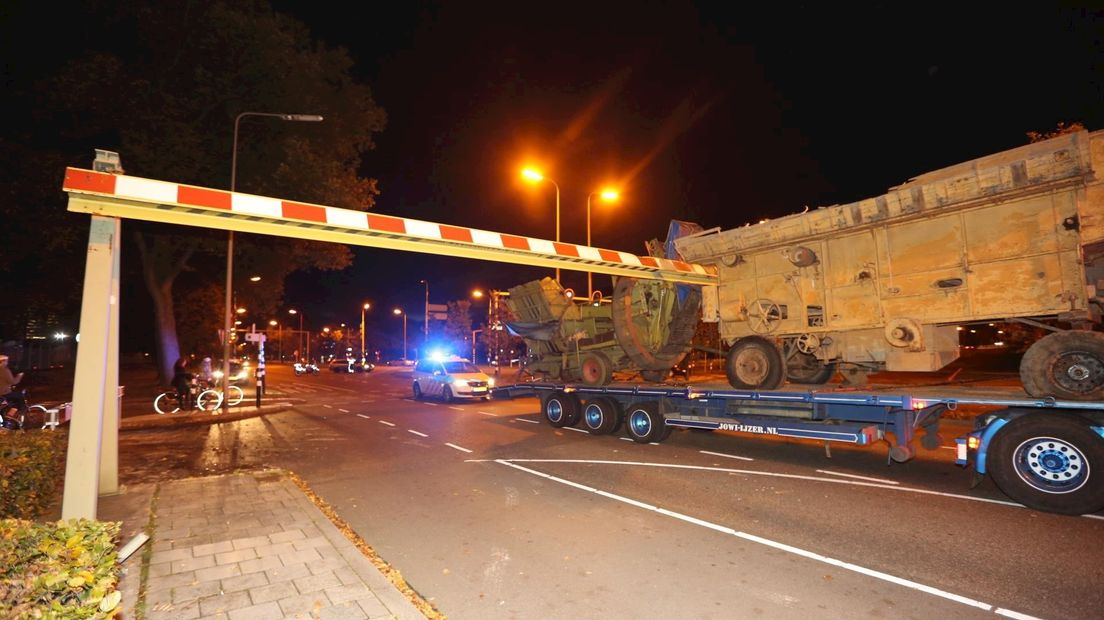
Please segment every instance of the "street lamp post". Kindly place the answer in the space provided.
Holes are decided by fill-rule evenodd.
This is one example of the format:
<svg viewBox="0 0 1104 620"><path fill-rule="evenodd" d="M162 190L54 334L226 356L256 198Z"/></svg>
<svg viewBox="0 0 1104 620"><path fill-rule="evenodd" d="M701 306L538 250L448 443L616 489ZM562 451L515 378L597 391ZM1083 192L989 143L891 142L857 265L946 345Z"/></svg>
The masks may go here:
<svg viewBox="0 0 1104 620"><path fill-rule="evenodd" d="M229 365L232 294L234 239L234 233L231 229L228 234L226 269L226 281L224 323L223 369L222 391L226 395L229 384ZM319 115L289 114L258 112L242 112L236 116L234 124L230 192L236 191L236 169L239 126L241 119L247 116L257 116L278 118L285 121L310 122L317 122L322 121L323 117ZM224 399L223 404L224 412L228 406L226 403L228 399Z"/></svg>
<svg viewBox="0 0 1104 620"><path fill-rule="evenodd" d="M534 183L538 183L545 180L554 186L556 193L555 241L559 244L560 240L560 188L553 180L546 177L536 169L530 168L526 168L521 171L522 176L526 179ZM555 278L558 284L560 281L560 270L558 266L555 270Z"/></svg>
<svg viewBox="0 0 1104 620"><path fill-rule="evenodd" d="M610 202L616 201L619 195L617 191L609 188L596 192L592 192L588 195L586 215L587 245L589 248L592 244L591 239L591 200L593 196L599 195L603 201ZM593 297L592 272L588 271L587 277L588 287L588 300Z"/></svg>
<svg viewBox="0 0 1104 620"><path fill-rule="evenodd" d="M366 325L365 320L365 312L370 309L371 305L367 302L362 305L362 308L360 330L361 350L362 363L366 363L365 336L365 329Z"/></svg>
<svg viewBox="0 0 1104 620"><path fill-rule="evenodd" d="M288 313L294 315L298 314L299 318L299 343L298 350L301 357L303 353L303 339L304 335L303 330L303 314L295 309L289 309ZM309 363L309 336L307 339L307 345L308 349L306 359Z"/></svg>
<svg viewBox="0 0 1104 620"><path fill-rule="evenodd" d="M425 286L424 320L424 331L423 348L428 342L429 320L428 314L429 296L428 280L420 280ZM404 356L405 358L405 351Z"/></svg>
<svg viewBox="0 0 1104 620"><path fill-rule="evenodd" d="M275 320L270 320L269 323L270 326L277 326L278 330L278 357L281 363L282 361L282 323Z"/></svg>
<svg viewBox="0 0 1104 620"><path fill-rule="evenodd" d="M401 315L403 319L403 361L407 361L407 315L401 308L395 308L392 313L397 316Z"/></svg>
<svg viewBox="0 0 1104 620"><path fill-rule="evenodd" d="M476 334L481 333L485 330L481 329L474 329L471 334L472 350L471 360L473 364L476 363L476 340L475 338Z"/></svg>

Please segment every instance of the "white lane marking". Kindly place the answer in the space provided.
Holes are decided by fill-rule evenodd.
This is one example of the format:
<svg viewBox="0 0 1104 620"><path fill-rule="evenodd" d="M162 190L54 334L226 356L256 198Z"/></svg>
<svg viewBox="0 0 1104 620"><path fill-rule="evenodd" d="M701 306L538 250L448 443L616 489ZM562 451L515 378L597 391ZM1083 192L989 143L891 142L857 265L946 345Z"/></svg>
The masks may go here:
<svg viewBox="0 0 1104 620"><path fill-rule="evenodd" d="M854 479L880 483L894 485L899 485L898 481L856 475L826 470L817 469L816 472L831 475L845 477Z"/></svg>
<svg viewBox="0 0 1104 620"><path fill-rule="evenodd" d="M493 413L483 411L479 411L479 413L485 415L495 417L497 417L497 415Z"/></svg>
<svg viewBox="0 0 1104 620"><path fill-rule="evenodd" d="M396 425L390 422L382 420L377 421L382 424L387 425L392 427L396 426Z"/></svg>
<svg viewBox="0 0 1104 620"><path fill-rule="evenodd" d="M451 406L448 408L459 411L464 411L464 409L460 407Z"/></svg>
<svg viewBox="0 0 1104 620"><path fill-rule="evenodd" d="M424 437L428 437L428 435L417 431L408 429L408 432L424 438Z"/></svg>
<svg viewBox="0 0 1104 620"><path fill-rule="evenodd" d="M628 437L620 437L621 440L628 441L632 441L634 440Z"/></svg>
<svg viewBox="0 0 1104 620"><path fill-rule="evenodd" d="M350 411L346 409L341 408L337 409L341 412L346 413L350 413Z"/></svg>
<svg viewBox="0 0 1104 620"><path fill-rule="evenodd" d="M327 404L323 404L324 407L331 409L333 409L333 407L331 405Z"/></svg>
<svg viewBox="0 0 1104 620"><path fill-rule="evenodd" d="M515 418L516 420L529 423L539 424L541 422L537 420L532 420L524 418Z"/></svg>
<svg viewBox="0 0 1104 620"><path fill-rule="evenodd" d="M753 458L727 454L708 451L704 450L698 451L703 454L728 458L746 461L754 461Z"/></svg>
<svg viewBox="0 0 1104 620"><path fill-rule="evenodd" d="M1014 502L941 492L917 488L823 477L752 470L675 464L619 461L569 459L508 459L512 462L601 464L618 465L631 465L649 467L721 472L819 482L886 489L915 493L925 495L930 495L1023 508L1024 506Z"/></svg>
<svg viewBox="0 0 1104 620"><path fill-rule="evenodd" d="M820 554L713 523L700 519L651 505L521 466L509 461L499 459L495 462L556 482L667 516L759 544L864 575L987 611L995 610L993 605L913 581L826 556ZM1016 612L1002 610L1007 614ZM1028 616L1020 615L1016 617L1028 618Z"/></svg>
<svg viewBox="0 0 1104 620"><path fill-rule="evenodd" d="M1104 516L1098 515L1081 515L1087 518L1095 519L1104 520Z"/></svg>
<svg viewBox="0 0 1104 620"><path fill-rule="evenodd" d="M356 414L359 417L361 417L365 419L370 419L370 416L369 416L362 414L358 414L360 413Z"/></svg>
<svg viewBox="0 0 1104 620"><path fill-rule="evenodd" d="M360 401L364 404L373 403L376 401L373 399L369 399L371 400L366 400Z"/></svg>
<svg viewBox="0 0 1104 620"><path fill-rule="evenodd" d="M995 614L1019 620L1040 620L1036 617L1018 612L1002 608L998 608L993 610Z"/></svg>
<svg viewBox="0 0 1104 620"><path fill-rule="evenodd" d="M563 427L564 430L568 430L583 433L587 433L588 431L581 429L573 427Z"/></svg>
<svg viewBox="0 0 1104 620"><path fill-rule="evenodd" d="M473 451L451 443L447 443L444 445L446 445L457 450L467 453L471 453Z"/></svg>
<svg viewBox="0 0 1104 620"><path fill-rule="evenodd" d="M434 406L438 406L437 404L433 403L426 402L425 405Z"/></svg>

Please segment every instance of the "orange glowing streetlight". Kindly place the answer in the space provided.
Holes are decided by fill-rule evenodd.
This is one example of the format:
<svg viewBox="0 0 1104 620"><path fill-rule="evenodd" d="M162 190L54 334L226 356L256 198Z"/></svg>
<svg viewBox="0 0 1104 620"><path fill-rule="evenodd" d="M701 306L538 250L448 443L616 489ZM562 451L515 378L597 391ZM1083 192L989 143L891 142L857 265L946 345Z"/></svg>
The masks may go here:
<svg viewBox="0 0 1104 620"><path fill-rule="evenodd" d="M536 168L526 167L521 170L521 176L528 181L535 184L544 181L551 183L555 187L556 193L556 215L555 242L560 243L560 188L553 180L548 178ZM560 281L560 270L557 266L555 270L555 278L558 284Z"/></svg>
<svg viewBox="0 0 1104 620"><path fill-rule="evenodd" d="M403 360L407 360L407 315L401 308L393 308L393 314L397 316L402 316L403 320Z"/></svg>
<svg viewBox="0 0 1104 620"><path fill-rule="evenodd" d="M605 188L599 191L592 192L588 195L587 202L586 220L587 224L587 247L591 246L591 199L597 194L603 202L616 202L619 198L619 193L616 189L610 188ZM587 282L588 280L588 299L592 298L593 294L592 277L593 273L588 271Z"/></svg>

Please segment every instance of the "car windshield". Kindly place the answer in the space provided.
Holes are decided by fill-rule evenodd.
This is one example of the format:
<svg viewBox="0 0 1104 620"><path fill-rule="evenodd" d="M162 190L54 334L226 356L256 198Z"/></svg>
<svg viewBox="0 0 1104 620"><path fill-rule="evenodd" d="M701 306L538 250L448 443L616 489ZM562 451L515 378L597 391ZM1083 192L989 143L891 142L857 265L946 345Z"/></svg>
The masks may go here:
<svg viewBox="0 0 1104 620"><path fill-rule="evenodd" d="M451 374L474 373L479 373L480 371L476 366L468 362L455 361L457 362L445 362L444 366L446 373Z"/></svg>

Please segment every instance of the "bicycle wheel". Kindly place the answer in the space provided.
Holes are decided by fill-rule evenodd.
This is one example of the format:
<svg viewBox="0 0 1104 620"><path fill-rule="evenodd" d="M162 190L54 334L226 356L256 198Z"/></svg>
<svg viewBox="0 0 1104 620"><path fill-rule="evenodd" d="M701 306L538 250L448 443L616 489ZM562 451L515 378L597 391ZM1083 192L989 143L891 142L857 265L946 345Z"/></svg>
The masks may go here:
<svg viewBox="0 0 1104 620"><path fill-rule="evenodd" d="M217 410L222 404L222 394L212 389L207 389L200 393L196 400L196 404L199 409L206 412L212 412Z"/></svg>
<svg viewBox="0 0 1104 620"><path fill-rule="evenodd" d="M175 413L180 410L180 404L176 399L176 394L173 392L161 392L153 401L153 409L159 414L164 415L167 413Z"/></svg>
<svg viewBox="0 0 1104 620"><path fill-rule="evenodd" d="M32 405L27 410L23 424L23 429L40 429L45 428L45 424L48 414L47 408L42 405Z"/></svg>
<svg viewBox="0 0 1104 620"><path fill-rule="evenodd" d="M244 398L244 392L239 386L233 385L229 385L227 392L227 404L230 406L238 405Z"/></svg>

